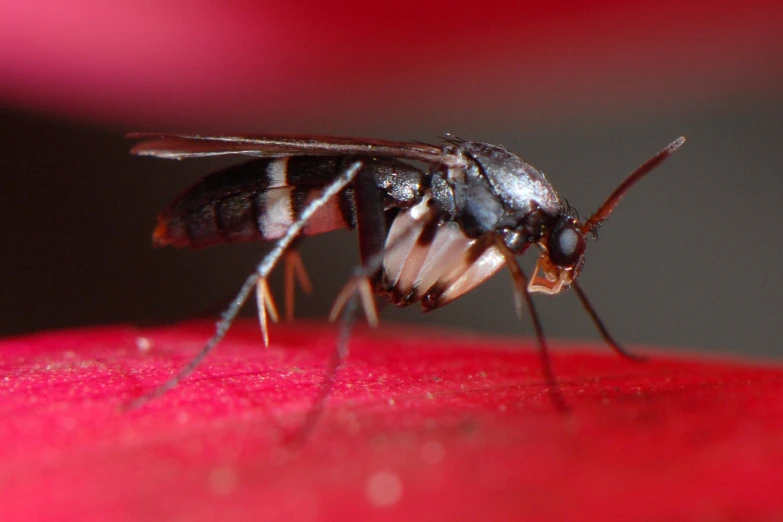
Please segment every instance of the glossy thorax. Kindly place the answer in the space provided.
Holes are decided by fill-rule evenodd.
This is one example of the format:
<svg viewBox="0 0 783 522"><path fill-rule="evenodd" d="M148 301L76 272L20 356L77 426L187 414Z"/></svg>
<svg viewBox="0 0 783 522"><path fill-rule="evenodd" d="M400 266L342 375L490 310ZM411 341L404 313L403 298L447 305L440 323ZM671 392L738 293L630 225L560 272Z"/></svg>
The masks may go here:
<svg viewBox="0 0 783 522"><path fill-rule="evenodd" d="M401 306L420 301L425 309L432 309L443 305L474 288L496 273L506 262L496 244L499 237L515 255L522 254L531 244L538 243L543 251L538 268L544 272L544 276L532 279L529 290L555 294L565 288L581 267L584 248L584 240L553 188L539 171L503 147L482 142L455 142L443 149L450 163L434 167L429 177L429 187L418 204L399 213L392 223L386 242L382 288L389 293L395 303ZM560 267L552 263L547 254L547 246L551 231L565 227L576 232L579 250L576 261L567 258L568 264Z"/></svg>

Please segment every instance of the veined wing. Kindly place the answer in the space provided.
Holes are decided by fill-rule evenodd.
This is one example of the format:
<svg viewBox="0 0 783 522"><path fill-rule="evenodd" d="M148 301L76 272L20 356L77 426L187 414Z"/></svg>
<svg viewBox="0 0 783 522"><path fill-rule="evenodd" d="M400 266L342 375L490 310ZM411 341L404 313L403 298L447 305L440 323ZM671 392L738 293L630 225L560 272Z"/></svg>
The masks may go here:
<svg viewBox="0 0 783 522"><path fill-rule="evenodd" d="M130 133L128 138L144 140L131 149L131 153L144 156L151 156L168 159L178 159L227 155L233 154L260 157L276 157L310 155L335 156L388 157L418 161L432 164L449 163L450 156L440 147L414 142L400 142L370 139L359 139L332 137L302 136L255 136L249 135L229 136L174 135L150 133Z"/></svg>

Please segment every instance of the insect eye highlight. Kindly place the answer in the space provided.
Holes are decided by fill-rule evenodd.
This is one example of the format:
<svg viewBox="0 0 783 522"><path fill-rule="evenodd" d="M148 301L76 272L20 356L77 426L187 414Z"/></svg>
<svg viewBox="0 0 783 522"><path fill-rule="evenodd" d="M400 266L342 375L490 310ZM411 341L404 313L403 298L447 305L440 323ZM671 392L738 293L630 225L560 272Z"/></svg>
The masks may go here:
<svg viewBox="0 0 783 522"><path fill-rule="evenodd" d="M561 221L551 232L549 237L548 244L549 257L552 263L560 267L568 268L576 266L584 255L586 244L584 236L581 232L574 224L569 221Z"/></svg>

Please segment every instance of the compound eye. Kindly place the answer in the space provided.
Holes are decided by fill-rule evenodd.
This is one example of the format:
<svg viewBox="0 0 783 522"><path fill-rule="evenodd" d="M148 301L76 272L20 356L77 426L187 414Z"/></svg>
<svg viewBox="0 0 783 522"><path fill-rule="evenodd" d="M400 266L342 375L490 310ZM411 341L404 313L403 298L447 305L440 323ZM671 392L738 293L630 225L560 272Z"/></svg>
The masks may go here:
<svg viewBox="0 0 783 522"><path fill-rule="evenodd" d="M559 267L566 268L575 267L583 257L586 245L585 239L582 233L571 223L566 221L560 223L551 231L548 243L548 250L550 261Z"/></svg>

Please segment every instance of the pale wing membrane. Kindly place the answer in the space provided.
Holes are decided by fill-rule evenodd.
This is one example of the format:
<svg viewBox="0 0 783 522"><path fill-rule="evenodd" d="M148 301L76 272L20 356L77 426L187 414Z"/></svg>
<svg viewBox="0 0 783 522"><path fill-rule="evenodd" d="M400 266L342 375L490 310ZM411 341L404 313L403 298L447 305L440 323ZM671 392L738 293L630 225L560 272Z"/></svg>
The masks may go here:
<svg viewBox="0 0 783 522"><path fill-rule="evenodd" d="M132 154L169 159L179 159L228 155L244 155L260 157L277 157L306 155L323 156L393 157L435 164L443 162L448 155L440 147L412 142L399 142L380 140L306 136L219 136L173 135L146 133L130 133L128 138L144 140L131 149Z"/></svg>

